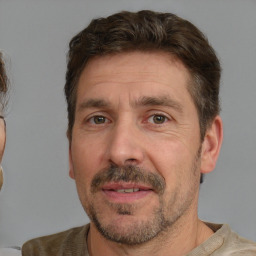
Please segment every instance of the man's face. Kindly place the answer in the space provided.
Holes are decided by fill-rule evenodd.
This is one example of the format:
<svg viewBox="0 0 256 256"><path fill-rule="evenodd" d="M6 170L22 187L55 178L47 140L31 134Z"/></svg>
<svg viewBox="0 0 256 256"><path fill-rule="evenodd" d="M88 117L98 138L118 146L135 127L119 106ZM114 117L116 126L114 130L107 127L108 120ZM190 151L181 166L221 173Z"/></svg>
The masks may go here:
<svg viewBox="0 0 256 256"><path fill-rule="evenodd" d="M92 222L92 228L96 228L103 236L113 241L128 244L136 244L148 241L176 223L180 217L184 218L196 212L200 174L200 154L201 150L199 122L195 106L187 88L190 78L187 70L182 63L163 53L149 53L133 52L95 58L90 60L81 75L78 85L75 119L70 147L70 176L75 179L79 196L82 204Z"/></svg>

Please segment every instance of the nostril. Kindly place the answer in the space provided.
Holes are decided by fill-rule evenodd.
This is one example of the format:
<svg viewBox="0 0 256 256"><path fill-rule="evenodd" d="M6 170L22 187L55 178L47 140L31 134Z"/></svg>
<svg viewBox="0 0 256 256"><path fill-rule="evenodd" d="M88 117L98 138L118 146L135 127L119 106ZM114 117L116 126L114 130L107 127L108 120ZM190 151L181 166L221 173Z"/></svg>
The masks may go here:
<svg viewBox="0 0 256 256"><path fill-rule="evenodd" d="M125 162L125 164L127 164L132 165L137 163L137 160L134 158L129 158L131 159L127 159Z"/></svg>
<svg viewBox="0 0 256 256"><path fill-rule="evenodd" d="M130 158L132 159L128 159L128 161L136 161L136 159L134 158Z"/></svg>

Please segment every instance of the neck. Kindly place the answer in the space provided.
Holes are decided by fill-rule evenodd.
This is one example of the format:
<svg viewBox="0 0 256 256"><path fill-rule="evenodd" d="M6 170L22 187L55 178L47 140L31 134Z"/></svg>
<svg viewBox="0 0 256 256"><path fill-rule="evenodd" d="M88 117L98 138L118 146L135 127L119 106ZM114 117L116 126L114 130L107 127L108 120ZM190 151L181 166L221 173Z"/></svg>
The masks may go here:
<svg viewBox="0 0 256 256"><path fill-rule="evenodd" d="M127 245L114 242L108 240L103 237L92 223L90 225L90 229L88 237L88 248L90 256L99 256L110 255L114 256L119 255L124 255L131 256L129 255L146 256L150 255L161 256L161 255L180 256L185 255L205 241L213 234L213 231L201 221L197 217L191 223L186 217L186 221L181 218L168 230L163 232L153 239L145 243L138 245Z"/></svg>

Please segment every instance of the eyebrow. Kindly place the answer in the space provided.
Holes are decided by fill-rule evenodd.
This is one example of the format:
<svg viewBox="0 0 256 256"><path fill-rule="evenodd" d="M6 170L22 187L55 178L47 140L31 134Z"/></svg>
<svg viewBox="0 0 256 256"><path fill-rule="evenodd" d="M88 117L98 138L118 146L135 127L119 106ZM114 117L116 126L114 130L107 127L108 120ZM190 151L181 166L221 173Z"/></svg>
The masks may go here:
<svg viewBox="0 0 256 256"><path fill-rule="evenodd" d="M136 107L147 106L161 106L170 107L176 110L181 113L183 112L183 108L181 104L175 100L170 98L169 96L143 96L136 100L132 103L132 106ZM107 101L103 99L87 99L78 106L78 112L80 112L84 110L84 109L93 108L108 108L111 106L111 102Z"/></svg>
<svg viewBox="0 0 256 256"><path fill-rule="evenodd" d="M78 107L78 112L79 112L85 109L90 108L100 108L104 107L105 108L110 106L110 103L109 102L102 99L88 99L81 103Z"/></svg>
<svg viewBox="0 0 256 256"><path fill-rule="evenodd" d="M163 106L170 107L176 110L181 113L183 112L183 108L181 104L168 96L160 96L152 97L144 96L135 101L134 105L137 106Z"/></svg>

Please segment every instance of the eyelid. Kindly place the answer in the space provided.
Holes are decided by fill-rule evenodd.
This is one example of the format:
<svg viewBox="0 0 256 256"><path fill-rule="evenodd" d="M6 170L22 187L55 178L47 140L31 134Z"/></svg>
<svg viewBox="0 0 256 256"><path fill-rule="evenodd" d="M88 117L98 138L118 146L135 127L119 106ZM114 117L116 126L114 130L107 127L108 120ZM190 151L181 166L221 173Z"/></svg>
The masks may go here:
<svg viewBox="0 0 256 256"><path fill-rule="evenodd" d="M155 111L149 111L149 112L144 122L144 123L148 123L152 125L155 125L160 126L165 124L169 121L171 121L174 119L168 114L158 110L153 110ZM153 122L154 121L149 121L149 119L155 117L153 116L158 116L156 115L163 116L166 120L162 123L158 124Z"/></svg>
<svg viewBox="0 0 256 256"><path fill-rule="evenodd" d="M155 116L157 115L166 117L168 120L172 120L173 119L170 115L165 112L164 112L157 110L152 110L154 111L149 111L148 116L148 117Z"/></svg>
<svg viewBox="0 0 256 256"><path fill-rule="evenodd" d="M150 119L155 117L158 116L163 116L161 117L165 118L164 122L160 124L167 123L165 122L169 121L169 118L167 116L160 114L155 114L150 116L149 116L148 120L150 120ZM158 124L156 123L154 123L153 121L151 122L150 123Z"/></svg>
<svg viewBox="0 0 256 256"><path fill-rule="evenodd" d="M107 122L102 123L101 125L103 125L107 123L110 123L111 121L109 117L105 114L101 112L94 112L96 113L92 113L85 118L85 122L93 125L99 125L101 124L94 124L96 123L89 121L92 120L94 119L92 118L99 117L104 117L106 121Z"/></svg>
<svg viewBox="0 0 256 256"><path fill-rule="evenodd" d="M169 114L168 114L165 112L155 109L157 110L151 110L147 112L145 119L141 122L146 123L148 123L149 118L151 118L158 115L161 116L165 117L166 119L163 124L167 122L167 121L171 121L175 119ZM113 121L111 117L110 117L108 113L100 112L97 111L90 114L86 117L84 118L84 122L93 124L95 123L89 121L96 117L104 117L106 120L106 122L102 123L102 125L109 123ZM152 123L153 125L153 122L149 122ZM99 125L101 125L100 124L96 124ZM162 124L157 124L160 125Z"/></svg>

